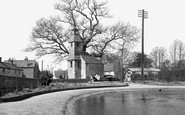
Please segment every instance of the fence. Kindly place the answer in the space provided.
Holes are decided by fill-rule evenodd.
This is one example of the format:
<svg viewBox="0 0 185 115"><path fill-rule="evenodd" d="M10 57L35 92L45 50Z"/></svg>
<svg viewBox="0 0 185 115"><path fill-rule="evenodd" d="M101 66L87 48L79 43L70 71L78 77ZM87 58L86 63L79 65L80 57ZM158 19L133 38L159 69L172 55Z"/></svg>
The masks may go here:
<svg viewBox="0 0 185 115"><path fill-rule="evenodd" d="M40 84L40 79L23 78L17 77L3 76L0 76L0 96L1 96L6 93L10 92L19 91L23 89L24 88L35 88L39 86Z"/></svg>

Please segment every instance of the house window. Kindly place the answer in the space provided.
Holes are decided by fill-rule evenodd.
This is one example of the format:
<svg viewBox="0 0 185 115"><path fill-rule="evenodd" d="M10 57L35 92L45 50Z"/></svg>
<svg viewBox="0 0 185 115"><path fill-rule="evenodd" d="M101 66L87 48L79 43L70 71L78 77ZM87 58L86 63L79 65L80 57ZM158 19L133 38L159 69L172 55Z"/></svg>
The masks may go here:
<svg viewBox="0 0 185 115"><path fill-rule="evenodd" d="M73 64L71 60L70 63L70 67L72 68L73 65L71 64Z"/></svg>
<svg viewBox="0 0 185 115"><path fill-rule="evenodd" d="M71 41L71 47L73 47L73 43Z"/></svg>
<svg viewBox="0 0 185 115"><path fill-rule="evenodd" d="M5 68L3 68L3 73L5 73Z"/></svg>
<svg viewBox="0 0 185 115"><path fill-rule="evenodd" d="M15 71L15 75L17 73L16 69Z"/></svg>
<svg viewBox="0 0 185 115"><path fill-rule="evenodd" d="M10 73L10 67L8 70L8 73Z"/></svg>

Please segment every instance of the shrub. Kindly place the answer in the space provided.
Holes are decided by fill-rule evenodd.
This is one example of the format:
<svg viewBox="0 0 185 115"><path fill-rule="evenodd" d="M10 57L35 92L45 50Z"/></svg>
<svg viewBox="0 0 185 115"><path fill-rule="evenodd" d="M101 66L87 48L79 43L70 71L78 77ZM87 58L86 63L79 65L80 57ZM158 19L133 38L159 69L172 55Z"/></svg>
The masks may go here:
<svg viewBox="0 0 185 115"><path fill-rule="evenodd" d="M43 71L41 72L39 77L41 78L41 85L45 85L48 86L52 81L52 79L53 75L48 71Z"/></svg>
<svg viewBox="0 0 185 115"><path fill-rule="evenodd" d="M169 82L176 81L185 81L185 69L181 69L179 70L174 70L160 71L158 75L158 79L160 80L164 80Z"/></svg>

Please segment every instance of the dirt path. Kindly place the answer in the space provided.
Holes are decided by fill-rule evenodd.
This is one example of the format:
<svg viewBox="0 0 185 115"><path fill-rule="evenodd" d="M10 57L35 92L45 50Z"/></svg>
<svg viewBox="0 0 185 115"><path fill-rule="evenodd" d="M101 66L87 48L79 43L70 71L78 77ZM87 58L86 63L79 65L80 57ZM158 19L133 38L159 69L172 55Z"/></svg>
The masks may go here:
<svg viewBox="0 0 185 115"><path fill-rule="evenodd" d="M33 97L22 101L12 102L4 103L0 103L0 115L61 115L63 114L66 107L66 104L68 104L69 100L73 99L75 97L83 96L83 94L89 95L96 93L110 92L118 90L125 90L141 88L185 88L185 86L156 86L152 85L136 84L131 83L128 87L122 87L108 88L90 89L72 90L68 91L64 91L46 94L38 96Z"/></svg>

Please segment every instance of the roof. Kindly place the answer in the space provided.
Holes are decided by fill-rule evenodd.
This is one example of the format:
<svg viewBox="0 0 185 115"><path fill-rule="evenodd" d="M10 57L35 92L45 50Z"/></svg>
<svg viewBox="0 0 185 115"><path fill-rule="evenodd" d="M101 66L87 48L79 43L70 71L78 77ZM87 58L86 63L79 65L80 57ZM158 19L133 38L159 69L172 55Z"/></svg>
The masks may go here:
<svg viewBox="0 0 185 115"><path fill-rule="evenodd" d="M155 72L159 72L160 70L161 69L149 68L144 68L144 71L148 72L146 71L150 72L149 71ZM130 70L131 71L140 72L141 70L141 68L128 68L127 71Z"/></svg>
<svg viewBox="0 0 185 115"><path fill-rule="evenodd" d="M35 61L37 60L13 60L13 64L14 64L19 67L35 67L37 62ZM27 63L27 61L28 61L28 62Z"/></svg>
<svg viewBox="0 0 185 115"><path fill-rule="evenodd" d="M13 65L8 63L4 63L4 66L5 64L8 68L17 70L18 68Z"/></svg>
<svg viewBox="0 0 185 115"><path fill-rule="evenodd" d="M103 63L94 57L89 55L81 55L81 57L85 62L87 64L103 64Z"/></svg>
<svg viewBox="0 0 185 115"><path fill-rule="evenodd" d="M114 69L114 65L116 64L112 63L108 63L104 65L104 71L113 71Z"/></svg>
<svg viewBox="0 0 185 115"><path fill-rule="evenodd" d="M1 62L0 63L0 67L3 68L11 69L18 70L22 70L22 69L16 66L9 63Z"/></svg>
<svg viewBox="0 0 185 115"><path fill-rule="evenodd" d="M6 65L5 66L3 62L0 62L0 68L8 68Z"/></svg>

